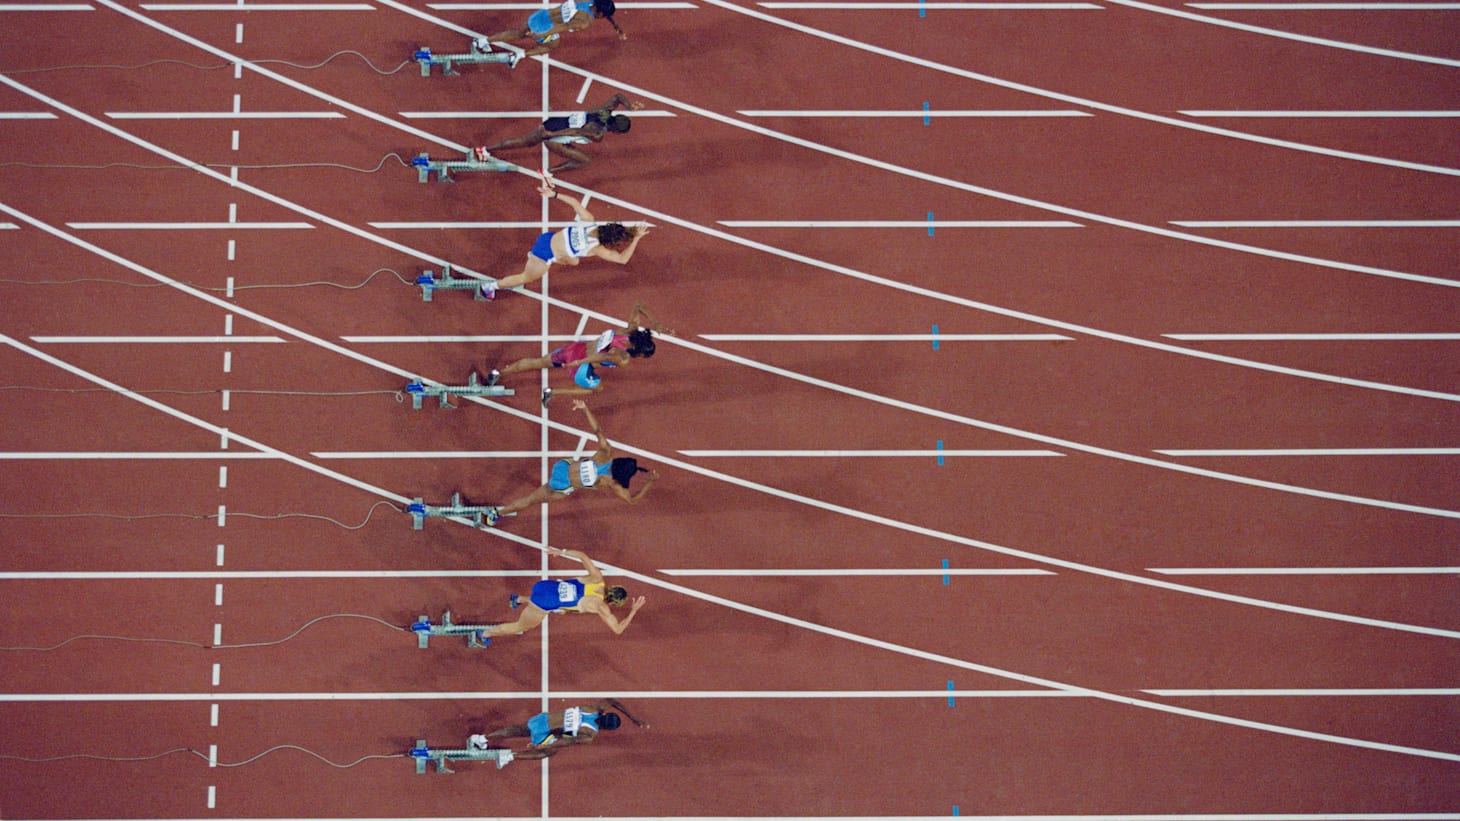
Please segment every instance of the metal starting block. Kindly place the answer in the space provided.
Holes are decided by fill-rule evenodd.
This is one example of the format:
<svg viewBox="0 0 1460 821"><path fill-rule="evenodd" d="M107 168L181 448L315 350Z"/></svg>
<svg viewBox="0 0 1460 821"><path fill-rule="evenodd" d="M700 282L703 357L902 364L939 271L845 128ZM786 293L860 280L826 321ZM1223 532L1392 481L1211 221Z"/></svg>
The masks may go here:
<svg viewBox="0 0 1460 821"><path fill-rule="evenodd" d="M414 747L409 754L415 761L417 774L425 774L428 764L434 763L438 773L450 774L454 772L448 765L448 761L495 761L498 770L504 767L514 759L513 752L508 749L488 749L473 742L479 739L481 744L485 744L485 737L476 736L467 741L466 747L433 749L428 746L424 740L417 740Z"/></svg>
<svg viewBox="0 0 1460 821"><path fill-rule="evenodd" d="M503 172L512 170L515 166L508 162L490 157L486 160L479 160L473 152L467 152L462 160L432 160L427 153L418 154L412 161L412 165L417 169L419 182L427 183L432 172L436 173L439 182L454 182L451 176L452 172Z"/></svg>
<svg viewBox="0 0 1460 821"><path fill-rule="evenodd" d="M466 385L429 385L418 379L407 384L404 390L411 398L413 409L422 409L425 397L436 397L442 407L454 407L448 402L450 396L515 396L515 391L500 385L492 386L482 384L476 372L471 372Z"/></svg>
<svg viewBox="0 0 1460 821"><path fill-rule="evenodd" d="M443 265L440 278L436 278L435 272L431 270L425 270L417 277L414 284L421 287L423 292L423 301L431 302L434 290L472 290L477 301L487 301L478 288L486 282L494 282L494 280L483 280L472 278L454 277L451 272L451 265L448 263Z"/></svg>
<svg viewBox="0 0 1460 821"><path fill-rule="evenodd" d="M427 649L430 637L457 636L466 636L468 647L480 648L488 646L490 638L481 635L483 631L497 625L477 624L454 624L451 620L450 610L444 612L441 624L435 625L431 623L428 616L423 614L409 628L418 636L418 649Z"/></svg>
<svg viewBox="0 0 1460 821"><path fill-rule="evenodd" d="M419 63L422 77L430 76L432 66L441 66L443 75L456 75L452 64L471 64L504 63L513 69L522 56L518 53L513 51L490 51L490 45L480 40L472 40L468 53L442 54L434 54L429 47L422 46L411 57Z"/></svg>
<svg viewBox="0 0 1460 821"><path fill-rule="evenodd" d="M490 505L463 505L461 494L454 493L450 505L429 505L424 503L422 498L415 498L406 510L412 517L414 531L423 529L424 519L435 516L468 518L479 528L484 526L484 520L488 511L497 507ZM515 516L515 513L501 514L507 516Z"/></svg>

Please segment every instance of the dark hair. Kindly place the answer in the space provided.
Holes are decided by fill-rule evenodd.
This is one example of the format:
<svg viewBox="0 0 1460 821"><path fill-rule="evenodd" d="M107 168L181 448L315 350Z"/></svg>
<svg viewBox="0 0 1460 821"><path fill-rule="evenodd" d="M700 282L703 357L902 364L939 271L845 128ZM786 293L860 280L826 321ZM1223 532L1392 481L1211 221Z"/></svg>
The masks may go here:
<svg viewBox="0 0 1460 821"><path fill-rule="evenodd" d="M635 458L614 458L610 464L610 472L612 479L625 488L630 487L630 481L637 472L648 472L647 469L639 467Z"/></svg>
<svg viewBox="0 0 1460 821"><path fill-rule="evenodd" d="M641 358L653 357L655 350L652 331L640 328L630 332L628 335L629 347L625 350L630 357Z"/></svg>
<svg viewBox="0 0 1460 821"><path fill-rule="evenodd" d="M592 4L601 16L611 19L616 11L616 5L614 0L593 0Z"/></svg>
<svg viewBox="0 0 1460 821"><path fill-rule="evenodd" d="M606 731L615 730L621 726L622 720L618 714L606 711L598 718L598 729Z"/></svg>
<svg viewBox="0 0 1460 821"><path fill-rule="evenodd" d="M625 115L618 114L610 116L606 124L606 129L611 132L618 133L625 133L630 130L632 123L629 117Z"/></svg>
<svg viewBox="0 0 1460 821"><path fill-rule="evenodd" d="M598 225L597 237L600 243L606 247L615 248L628 242L633 235L622 223L610 222Z"/></svg>
<svg viewBox="0 0 1460 821"><path fill-rule="evenodd" d="M613 586L605 589L604 599L605 603L611 606L616 606L621 604L627 600L627 593L626 589L620 586Z"/></svg>

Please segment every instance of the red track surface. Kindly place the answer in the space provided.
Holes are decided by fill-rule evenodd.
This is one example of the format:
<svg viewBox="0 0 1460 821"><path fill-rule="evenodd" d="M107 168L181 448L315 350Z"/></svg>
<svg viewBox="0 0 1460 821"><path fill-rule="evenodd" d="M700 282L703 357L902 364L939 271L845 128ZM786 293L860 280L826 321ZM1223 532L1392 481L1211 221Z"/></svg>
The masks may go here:
<svg viewBox="0 0 1460 821"><path fill-rule="evenodd" d="M548 631L474 650L438 638L419 651L411 636L362 620L327 620L270 647L218 649L86 638L49 652L0 651L0 818L251 817L1460 814L1460 146L1453 118L1211 117L1184 111L1460 111L1456 11L1195 11L1169 6L1105 5L1097 10L774 10L713 1L690 10L628 6L619 44L596 26L563 47L546 72L537 63L469 68L460 77L380 76L347 57L314 71L271 64L235 75L167 63L135 70L16 70L158 59L316 61L349 47L388 67L423 43L448 52L524 12L374 5L372 11L184 11L94 0L90 11L5 11L0 114L51 113L55 119L0 119L0 647L51 645L84 633L228 644L282 639L313 618L352 612L402 625L450 607L459 622L507 619L505 597L545 567L542 543L581 549L619 570L650 603L622 638L589 619L550 618ZM561 111L596 103L614 90L673 116L640 116L631 134L596 145L591 168L563 176L601 218L647 219L659 226L628 265L554 270L541 291L488 304L439 292L432 303L384 273L357 290L249 286L357 282L388 266L406 277L448 261L469 272L503 276L518 269L533 228L383 228L375 223L536 223L544 217L529 179L507 173L423 185L389 161L378 174L318 166L372 167L387 152L448 156L530 127L531 119L410 118L408 112ZM503 502L540 482L545 460L534 455L412 458L411 453L573 451L583 418L560 401L540 415L530 377L516 397L415 411L388 396L413 375L454 385L474 368L539 354L557 341L363 342L355 337L567 336L621 318L637 298L681 333L652 360L611 375L593 405L612 439L664 478L641 507L583 496L483 532L436 519L414 532L408 518L372 504L416 498ZM456 776L417 776L408 761L370 760L339 770L293 749L232 769L185 753L146 761L25 761L13 757L143 757L186 746L235 764L281 743L340 762L403 752L418 738L455 747L468 734L539 710L617 694L650 721L545 764L460 764ZM1092 117L759 117L747 110L1078 111ZM1065 221L1072 227L728 227L722 221ZM1182 220L1450 220L1450 227L1183 228ZM1181 341L1165 334L1451 334L1450 340ZM1158 451L1448 448L1446 455L1173 455ZM931 334L932 340L817 342L707 340L721 334ZM339 112L340 118L135 118L137 112ZM914 570L932 575L679 575L668 571ZM310 228L89 228L85 223L306 223ZM694 451L919 451L919 456L696 455ZM115 166L102 171L14 164L216 164L212 174ZM1064 341L956 341L949 334L1062 334ZM56 337L216 337L211 342L59 341ZM1284 574L1169 575L1159 569L1290 569ZM1452 572L1319 574L1321 568L1449 568ZM1059 455L1003 458L956 451L1043 450ZM940 570L1043 571L950 577Z"/></svg>

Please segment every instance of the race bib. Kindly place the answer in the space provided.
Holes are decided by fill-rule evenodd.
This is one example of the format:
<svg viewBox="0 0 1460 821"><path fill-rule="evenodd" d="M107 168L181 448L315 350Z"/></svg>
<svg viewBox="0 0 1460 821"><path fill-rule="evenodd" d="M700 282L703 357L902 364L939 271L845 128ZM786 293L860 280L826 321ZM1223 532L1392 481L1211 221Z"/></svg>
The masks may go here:
<svg viewBox="0 0 1460 821"><path fill-rule="evenodd" d="M602 352L608 349L612 343L615 333L613 330L607 330L596 337L595 346L597 352Z"/></svg>
<svg viewBox="0 0 1460 821"><path fill-rule="evenodd" d="M581 709L576 707L571 707L564 711L563 729L567 735L576 736L582 724L582 716Z"/></svg>
<svg viewBox="0 0 1460 821"><path fill-rule="evenodd" d="M587 113L584 112L569 113L567 117L570 128L581 128L587 123Z"/></svg>
<svg viewBox="0 0 1460 821"><path fill-rule="evenodd" d="M576 2L573 0L566 0L560 7L560 13L561 21L565 23L569 21L577 12Z"/></svg>
<svg viewBox="0 0 1460 821"><path fill-rule="evenodd" d="M560 581L558 584L558 595L560 603L569 604L576 602L579 598L576 585L568 581Z"/></svg>

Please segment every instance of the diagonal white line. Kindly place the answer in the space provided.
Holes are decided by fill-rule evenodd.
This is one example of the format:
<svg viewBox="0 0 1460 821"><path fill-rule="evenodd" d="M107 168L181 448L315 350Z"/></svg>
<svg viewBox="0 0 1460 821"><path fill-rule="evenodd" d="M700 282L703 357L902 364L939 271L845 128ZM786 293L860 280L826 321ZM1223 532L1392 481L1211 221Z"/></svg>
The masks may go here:
<svg viewBox="0 0 1460 821"><path fill-rule="evenodd" d="M1075 686L949 657L837 629L736 602L622 568L604 565L605 570L683 595L803 629L910 656L1034 685L1127 705L1276 734L1421 757L1460 761L1460 755L1314 732L1231 717ZM80 240L1 203L1 210L35 227L152 278L163 281L179 291L286 332L317 345L392 372L399 370L362 356L172 280L141 265ZM1 342L68 372L117 391L131 399L179 419L220 434L222 429L106 380L2 334ZM232 439L256 450L272 453L297 466L387 498L403 502L405 498L277 450L232 431ZM1097 574L1175 590L1187 589L1202 595L1236 601L1243 599L1160 581L1028 554L1041 563L1093 571ZM501 530L493 534L541 550L542 546ZM821 503L816 504L863 518L874 518L863 512ZM480 401L502 412L530 419L526 413ZM1434 634L1446 632L1404 625L1395 629ZM1380 624L1376 621L1330 614L1339 620ZM567 426L542 417L543 425L568 430ZM999 552L1017 555L1023 552L1000 547ZM737 479L747 487L765 487ZM795 498L793 494L776 491L777 495ZM1302 608L1275 607L1296 612ZM460 524L469 524L463 519L452 519ZM927 530L899 524L903 528Z"/></svg>
<svg viewBox="0 0 1460 821"><path fill-rule="evenodd" d="M1051 319L957 297L876 276L787 251L653 211L615 198L609 201L646 214L652 214L687 229L834 272L923 295L933 299L1048 326L1171 353L1326 382L1458 402L1460 395L1354 379L1263 363L1114 333ZM929 181L979 193L986 189L853 155L728 118L564 64L555 65L579 76L596 78L644 97L659 100L709 118L718 119L747 130ZM262 75L376 121L460 151L466 148L397 122L252 64L243 63ZM140 22L232 62L242 62L240 58L164 26L108 0L99 1ZM0 75L0 81L129 141L143 145L148 144ZM1162 229L1117 221L1130 227L1241 250L1248 247ZM380 0L384 5L475 37L475 32L437 19L425 13L388 0ZM325 218L313 212L242 183L230 180L230 184L305 214ZM403 247L334 220L328 223L391 248ZM1071 213L1083 213L1018 198L1023 203ZM440 264L445 261L421 252L413 252L416 256ZM163 149L149 146L154 151L170 158L175 156ZM1088 215L1094 221L1111 222L1110 218ZM989 195L1008 199L1011 196L989 191ZM570 189L583 192L587 189L565 184ZM196 167L196 163L178 158L179 162ZM1314 262L1344 267L1341 263ZM201 174L212 171L198 166ZM1257 252L1270 253L1264 249L1252 249Z"/></svg>

